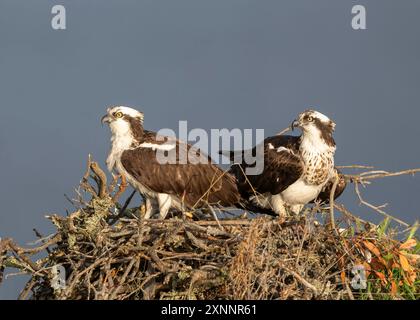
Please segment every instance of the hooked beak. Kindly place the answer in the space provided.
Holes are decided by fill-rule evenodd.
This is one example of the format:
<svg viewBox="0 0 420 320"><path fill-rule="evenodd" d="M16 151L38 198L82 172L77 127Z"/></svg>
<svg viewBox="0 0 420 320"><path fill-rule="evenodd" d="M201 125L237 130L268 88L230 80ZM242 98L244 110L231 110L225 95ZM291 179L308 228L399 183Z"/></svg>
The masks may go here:
<svg viewBox="0 0 420 320"><path fill-rule="evenodd" d="M299 127L299 121L298 120L294 120L291 125L292 132L294 129L294 128Z"/></svg>
<svg viewBox="0 0 420 320"><path fill-rule="evenodd" d="M111 121L110 117L108 115L104 115L101 119L101 124L103 125L105 123L110 123Z"/></svg>

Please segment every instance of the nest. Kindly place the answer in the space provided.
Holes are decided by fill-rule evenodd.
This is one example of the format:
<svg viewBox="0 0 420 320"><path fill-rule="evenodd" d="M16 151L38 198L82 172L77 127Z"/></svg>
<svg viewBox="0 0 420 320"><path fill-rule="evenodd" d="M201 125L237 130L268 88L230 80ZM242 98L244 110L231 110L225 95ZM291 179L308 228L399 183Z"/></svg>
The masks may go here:
<svg viewBox="0 0 420 320"><path fill-rule="evenodd" d="M418 246L412 231L405 241L398 241L386 233L384 225L376 226L369 224L348 224L347 228L337 229L328 224L321 224L313 218L322 210L318 207L314 207L299 218L280 219L271 217L260 217L253 219L238 218L226 220L195 220L183 215L166 220L143 220L140 208L127 209L128 203L120 207L117 200L124 187L124 180L119 186L114 179L108 187L105 175L96 163L89 161L87 171L81 183L81 190L90 195L89 201L80 200L80 208L67 216L52 215L48 217L56 227L56 232L48 237L41 237L34 248L22 248L9 239L0 240L0 283L5 268L15 268L32 276L20 294L19 299L275 299L335 299L418 298L419 283ZM363 267L369 287L361 289L354 286L354 266ZM41 258L35 259L40 253L44 253Z"/></svg>

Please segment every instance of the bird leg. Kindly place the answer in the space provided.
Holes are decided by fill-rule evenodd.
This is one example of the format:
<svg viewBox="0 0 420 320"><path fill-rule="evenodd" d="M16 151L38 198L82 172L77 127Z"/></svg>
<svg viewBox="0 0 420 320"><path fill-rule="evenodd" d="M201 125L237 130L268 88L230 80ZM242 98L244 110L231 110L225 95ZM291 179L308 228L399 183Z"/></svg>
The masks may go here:
<svg viewBox="0 0 420 320"><path fill-rule="evenodd" d="M303 204L299 204L295 205L291 205L290 208L291 213L297 216L302 210L304 206Z"/></svg>
<svg viewBox="0 0 420 320"><path fill-rule="evenodd" d="M273 210L280 218L284 218L288 216L288 214L284 202L279 194L275 195L270 197L272 198L269 199L271 207L273 208Z"/></svg>
<svg viewBox="0 0 420 320"><path fill-rule="evenodd" d="M150 219L150 218L154 212L155 211L154 208L152 201L150 198L146 198L145 201L145 210L144 219Z"/></svg>
<svg viewBox="0 0 420 320"><path fill-rule="evenodd" d="M160 219L165 219L171 206L172 202L171 196L167 194L158 194L158 202L160 214Z"/></svg>

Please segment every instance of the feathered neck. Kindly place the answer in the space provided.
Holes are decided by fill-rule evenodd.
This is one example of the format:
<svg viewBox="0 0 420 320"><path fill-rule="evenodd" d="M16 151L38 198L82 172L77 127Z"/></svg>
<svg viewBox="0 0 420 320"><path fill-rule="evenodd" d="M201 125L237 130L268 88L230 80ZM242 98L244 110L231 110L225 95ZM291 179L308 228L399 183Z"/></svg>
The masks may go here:
<svg viewBox="0 0 420 320"><path fill-rule="evenodd" d="M301 152L305 151L305 153L318 154L328 153L329 154L334 155L336 148L336 146L331 134L322 132L318 130L313 130L309 131L304 131L301 136L300 141L300 148L299 148Z"/></svg>
<svg viewBox="0 0 420 320"><path fill-rule="evenodd" d="M138 147L142 143L144 135L144 130L142 124L138 119L130 118L126 119L122 119L115 121L110 124L111 132L111 149L108 156L107 161L107 166L110 171L112 171L117 161L121 155L125 150L132 149Z"/></svg>

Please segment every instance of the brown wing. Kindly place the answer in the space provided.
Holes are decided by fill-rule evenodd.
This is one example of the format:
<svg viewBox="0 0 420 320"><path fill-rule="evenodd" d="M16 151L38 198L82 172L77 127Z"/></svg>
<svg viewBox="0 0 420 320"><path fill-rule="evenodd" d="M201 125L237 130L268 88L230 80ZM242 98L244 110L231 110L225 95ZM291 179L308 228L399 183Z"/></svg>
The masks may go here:
<svg viewBox="0 0 420 320"><path fill-rule="evenodd" d="M154 192L175 195L182 199L188 207L196 206L201 207L208 203L208 204L224 206L233 206L238 202L240 198L234 177L228 173L224 172L218 167L209 161L211 160L207 155L208 162L193 164L189 162L185 163L181 163L180 150L181 147L186 147L189 152L192 147L187 144L181 143L177 140L173 140L176 144L176 163L161 164L158 160L156 150L140 147L133 150L128 150L124 151L121 157L122 164L127 172L134 178ZM160 144L163 142L157 141L150 134L147 142L155 144Z"/></svg>
<svg viewBox="0 0 420 320"><path fill-rule="evenodd" d="M290 185L300 178L303 172L303 164L297 152L299 147L299 137L289 136L275 136L264 139L264 168L262 173L258 175L243 175L247 167L253 167L254 163L250 165L243 162L232 166L231 171L236 177L238 182L239 190L242 196L246 198L254 194L254 190L258 193L266 193L277 194L283 191ZM255 147L253 150L255 156Z"/></svg>

